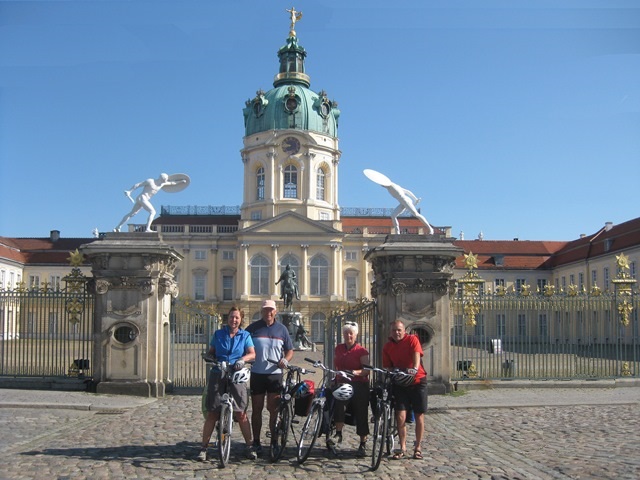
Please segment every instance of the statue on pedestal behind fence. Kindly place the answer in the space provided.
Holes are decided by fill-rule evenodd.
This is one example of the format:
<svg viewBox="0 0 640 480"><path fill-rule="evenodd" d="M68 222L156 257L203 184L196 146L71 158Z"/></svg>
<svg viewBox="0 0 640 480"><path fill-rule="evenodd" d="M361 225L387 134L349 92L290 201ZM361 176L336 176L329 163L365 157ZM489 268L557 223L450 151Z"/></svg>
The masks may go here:
<svg viewBox="0 0 640 480"><path fill-rule="evenodd" d="M161 190L171 193L179 192L187 187L190 182L190 178L184 174L177 174L169 175L163 173L156 179L148 179L135 184L129 190L125 190L125 194L134 204L130 212L124 216L119 224L113 231L119 232L125 223L142 209L150 213L148 219L145 232L151 232L151 224L156 215L156 211L150 201L153 196ZM143 189L136 199L134 200L130 193L139 188Z"/></svg>
<svg viewBox="0 0 640 480"><path fill-rule="evenodd" d="M284 300L285 309L289 309L292 305L292 302L294 295L296 299L300 300L298 286L297 284L295 271L292 270L289 264L287 264L276 284L281 283L281 293L280 298Z"/></svg>
<svg viewBox="0 0 640 480"><path fill-rule="evenodd" d="M391 215L396 235L400 233L400 229L398 220L398 216L407 210L418 219L429 229L429 233L433 235L434 231L432 227L423 215L419 213L416 207L421 201L413 192L394 183L387 177L383 174L374 170L366 169L363 172L370 180L386 188L392 196L400 202L400 205L393 211Z"/></svg>

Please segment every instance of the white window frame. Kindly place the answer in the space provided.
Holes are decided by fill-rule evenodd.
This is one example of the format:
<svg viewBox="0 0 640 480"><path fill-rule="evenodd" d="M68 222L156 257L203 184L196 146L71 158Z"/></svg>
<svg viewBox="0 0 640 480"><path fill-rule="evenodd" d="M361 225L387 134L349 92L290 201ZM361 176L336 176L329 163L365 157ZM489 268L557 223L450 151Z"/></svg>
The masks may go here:
<svg viewBox="0 0 640 480"><path fill-rule="evenodd" d="M223 301L229 301L233 300L234 296L234 276L229 274L223 274L222 279L222 297Z"/></svg>
<svg viewBox="0 0 640 480"><path fill-rule="evenodd" d="M326 186L325 188L326 177L326 173L322 167L318 167L316 171L316 200L323 201L325 200Z"/></svg>
<svg viewBox="0 0 640 480"><path fill-rule="evenodd" d="M193 274L193 296L194 300L199 301L204 301L206 297L206 279L207 273L202 271L194 271Z"/></svg>
<svg viewBox="0 0 640 480"><path fill-rule="evenodd" d="M266 180L265 171L263 167L259 167L256 173L256 199L260 201L265 199L265 190Z"/></svg>
<svg viewBox="0 0 640 480"><path fill-rule="evenodd" d="M345 261L354 261L354 262L358 260L358 251L356 250L345 250Z"/></svg>

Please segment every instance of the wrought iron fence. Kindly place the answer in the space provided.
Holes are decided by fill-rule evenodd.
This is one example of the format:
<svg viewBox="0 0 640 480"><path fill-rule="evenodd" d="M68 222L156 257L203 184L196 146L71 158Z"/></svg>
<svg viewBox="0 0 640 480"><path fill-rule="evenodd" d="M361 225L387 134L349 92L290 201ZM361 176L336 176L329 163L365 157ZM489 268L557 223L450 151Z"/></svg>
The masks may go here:
<svg viewBox="0 0 640 480"><path fill-rule="evenodd" d="M533 292L530 286L522 284L517 291L499 286L494 292L484 292L483 282L474 270L474 256L470 253L469 271L459 282L458 294L452 300L453 323L451 337L453 367L452 378L507 378L547 379L620 377L640 375L640 332L638 314L640 303L634 280L628 275L625 255L618 256L618 274L613 281L613 291L603 292L595 285L588 290L572 285L558 291L552 285L545 285L542 290Z"/></svg>
<svg viewBox="0 0 640 480"><path fill-rule="evenodd" d="M201 354L207 351L209 342L214 331L219 328L219 317L211 305L183 300L177 300L174 304L170 315L171 351L170 377L175 388L196 387L205 387L207 379L207 371L206 364L202 361Z"/></svg>
<svg viewBox="0 0 640 480"><path fill-rule="evenodd" d="M79 268L75 267L70 275L63 278L61 284L53 285L47 282L28 288L22 282L14 289L0 289L0 376L21 377L91 377L92 370L94 294L89 291L87 278L83 276Z"/></svg>
<svg viewBox="0 0 640 480"><path fill-rule="evenodd" d="M363 298L357 305L347 310L339 310L332 313L326 326L326 330L324 348L324 361L326 365L333 366L333 357L336 345L343 343L342 334L342 328L345 322L352 321L357 323L359 331L358 338L358 342L368 350L370 355L370 363L373 365L380 365L382 360L378 358L378 349L376 346L384 339L380 338L380 330L378 324L378 319L376 303Z"/></svg>

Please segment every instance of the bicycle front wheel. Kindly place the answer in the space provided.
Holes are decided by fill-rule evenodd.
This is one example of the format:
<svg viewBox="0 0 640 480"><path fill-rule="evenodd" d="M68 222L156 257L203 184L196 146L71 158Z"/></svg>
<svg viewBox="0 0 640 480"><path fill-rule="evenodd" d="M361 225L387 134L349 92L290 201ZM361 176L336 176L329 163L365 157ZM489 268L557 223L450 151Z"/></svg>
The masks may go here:
<svg viewBox="0 0 640 480"><path fill-rule="evenodd" d="M320 431L322 422L323 406L320 402L314 402L302 429L298 445L298 451L297 458L299 463L302 464L308 457L316 441Z"/></svg>
<svg viewBox="0 0 640 480"><path fill-rule="evenodd" d="M220 413L218 433L218 444L220 465L224 468L228 464L230 455L231 445L231 437L233 417L231 407L223 405Z"/></svg>
<svg viewBox="0 0 640 480"><path fill-rule="evenodd" d="M396 436L398 435L397 422L395 412L394 413L388 405L385 413L385 417L388 418L387 425L388 426L386 434L386 446L387 454L390 455L393 453L395 447L396 441Z"/></svg>
<svg viewBox="0 0 640 480"><path fill-rule="evenodd" d="M284 402L280 404L276 419L275 427L271 441L270 452L270 458L272 462L277 462L281 457L287 441L292 419L291 414L291 406L289 402Z"/></svg>
<svg viewBox="0 0 640 480"><path fill-rule="evenodd" d="M373 437L371 465L371 470L373 471L377 470L380 464L384 449L387 436L389 417L389 405L382 402L378 402L377 409L377 413L374 418Z"/></svg>

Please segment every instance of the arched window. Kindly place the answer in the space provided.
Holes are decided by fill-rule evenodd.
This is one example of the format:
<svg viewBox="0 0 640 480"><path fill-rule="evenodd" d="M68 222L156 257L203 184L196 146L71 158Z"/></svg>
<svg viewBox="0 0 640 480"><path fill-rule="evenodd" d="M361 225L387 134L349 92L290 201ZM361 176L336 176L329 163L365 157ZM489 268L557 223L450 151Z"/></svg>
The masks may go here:
<svg viewBox="0 0 640 480"><path fill-rule="evenodd" d="M297 168L293 165L289 165L285 167L284 171L283 186L284 198L297 198Z"/></svg>
<svg viewBox="0 0 640 480"><path fill-rule="evenodd" d="M270 267L268 259L262 255L257 255L250 261L251 269L251 295L270 295Z"/></svg>
<svg viewBox="0 0 640 480"><path fill-rule="evenodd" d="M323 296L328 295L329 285L329 263L325 256L321 255L317 255L310 261L310 295Z"/></svg>
<svg viewBox="0 0 640 480"><path fill-rule="evenodd" d="M292 270L296 273L296 277L300 276L299 275L299 260L294 255L290 254L286 254L286 255L280 258L279 264L281 269L284 269L288 264Z"/></svg>
<svg viewBox="0 0 640 480"><path fill-rule="evenodd" d="M318 168L316 174L316 200L325 201L325 180L326 176L325 172L322 168Z"/></svg>
<svg viewBox="0 0 640 480"><path fill-rule="evenodd" d="M315 343L324 343L325 339L325 332L326 318L325 314L321 312L317 312L312 316L311 321L311 341Z"/></svg>
<svg viewBox="0 0 640 480"><path fill-rule="evenodd" d="M265 200L265 172L263 167L260 167L256 173L256 183L257 187L256 196L257 200Z"/></svg>

